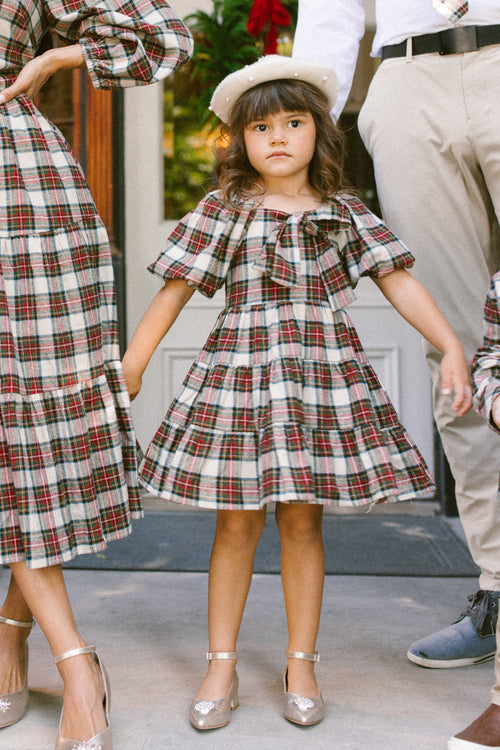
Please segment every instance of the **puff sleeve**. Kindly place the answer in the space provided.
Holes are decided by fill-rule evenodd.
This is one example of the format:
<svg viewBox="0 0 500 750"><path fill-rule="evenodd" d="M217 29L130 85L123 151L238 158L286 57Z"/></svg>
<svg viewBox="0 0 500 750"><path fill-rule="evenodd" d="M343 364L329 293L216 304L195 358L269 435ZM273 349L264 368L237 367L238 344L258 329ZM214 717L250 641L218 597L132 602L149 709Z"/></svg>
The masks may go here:
<svg viewBox="0 0 500 750"><path fill-rule="evenodd" d="M484 334L483 343L476 353L471 366L472 371L474 407L486 420L495 431L500 432L500 428L498 428L491 418L492 405L495 398L500 395L500 273L496 273L492 280L484 308Z"/></svg>
<svg viewBox="0 0 500 750"><path fill-rule="evenodd" d="M384 224L377 216L370 211L358 200L354 198L347 198L342 201L349 211L352 221L351 225L345 232L340 250L353 286L364 276L381 277L399 268L411 267L414 263L414 257L406 247Z"/></svg>
<svg viewBox="0 0 500 750"><path fill-rule="evenodd" d="M80 42L93 85L97 88L125 87L151 83L163 79L191 56L193 43L190 32L174 14L169 5L163 0L46 0L44 5L49 26L53 27L58 34L73 43Z"/></svg>
<svg viewBox="0 0 500 750"><path fill-rule="evenodd" d="M208 297L212 297L224 283L231 261L251 218L251 214L227 208L220 199L216 191L207 195L194 210L189 213L181 220L168 239L165 248L155 262L147 268L150 272L164 279L179 277Z"/></svg>

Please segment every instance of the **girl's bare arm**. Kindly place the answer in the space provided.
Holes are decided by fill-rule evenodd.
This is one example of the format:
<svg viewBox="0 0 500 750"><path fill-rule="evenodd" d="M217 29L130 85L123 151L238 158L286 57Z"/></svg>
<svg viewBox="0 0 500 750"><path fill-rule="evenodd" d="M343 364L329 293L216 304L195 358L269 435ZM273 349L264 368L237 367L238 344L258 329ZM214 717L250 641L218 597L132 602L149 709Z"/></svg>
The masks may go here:
<svg viewBox="0 0 500 750"><path fill-rule="evenodd" d="M155 350L176 319L179 313L193 294L194 288L187 285L185 281L177 279L169 279L155 297L137 327L123 358L123 369L127 386L131 400L139 393L142 383L142 376Z"/></svg>
<svg viewBox="0 0 500 750"><path fill-rule="evenodd" d="M462 347L458 338L430 294L416 279L403 269L398 269L382 277L373 279L384 295L402 317L429 341L443 356L441 364L441 389L443 394L453 394L452 409L460 416L466 413L472 406L472 390L469 367Z"/></svg>

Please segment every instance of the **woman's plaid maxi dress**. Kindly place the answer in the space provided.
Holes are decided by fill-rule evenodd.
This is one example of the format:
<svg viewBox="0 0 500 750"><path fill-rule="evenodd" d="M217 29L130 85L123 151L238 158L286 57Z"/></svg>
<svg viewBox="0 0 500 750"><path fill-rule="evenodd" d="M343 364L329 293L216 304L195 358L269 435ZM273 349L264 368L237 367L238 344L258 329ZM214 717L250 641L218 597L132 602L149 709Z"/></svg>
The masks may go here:
<svg viewBox="0 0 500 750"><path fill-rule="evenodd" d="M435 489L421 456L400 423L395 412L363 352L358 337L343 308L355 299L353 288L362 275L380 276L413 263L413 257L385 226L356 199L345 196L318 210L293 215L244 203L239 211L227 209L216 192L209 194L174 230L163 253L149 269L163 278L182 278L209 297L225 282L226 305L150 445L140 469L140 482L150 491L171 500L207 508L256 509L272 501L282 502L351 505L410 499Z"/></svg>
<svg viewBox="0 0 500 750"><path fill-rule="evenodd" d="M137 485L135 440L128 409L129 402L119 359L112 267L108 240L79 167L59 131L43 117L25 95L0 106L0 563L23 561L30 567L42 567L68 560L78 554L100 550L109 541L129 534L131 517L141 514ZM191 53L191 36L162 0L2 0L0 6L0 89L13 82L50 28L71 43L80 42L94 86L103 88L147 83L165 77Z"/></svg>

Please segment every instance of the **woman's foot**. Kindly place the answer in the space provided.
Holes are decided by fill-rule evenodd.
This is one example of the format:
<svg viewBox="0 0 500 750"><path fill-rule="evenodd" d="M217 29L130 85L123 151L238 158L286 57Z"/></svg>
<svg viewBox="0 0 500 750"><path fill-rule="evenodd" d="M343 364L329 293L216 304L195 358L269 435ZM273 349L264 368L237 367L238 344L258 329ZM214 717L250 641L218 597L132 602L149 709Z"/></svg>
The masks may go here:
<svg viewBox="0 0 500 750"><path fill-rule="evenodd" d="M0 696L18 691L22 689L26 674L25 653L24 645L31 631L31 627L17 627L4 623L0 623Z"/></svg>
<svg viewBox="0 0 500 750"><path fill-rule="evenodd" d="M107 723L103 704L105 693L102 675L98 665L91 654L81 654L60 662L58 667L64 682L64 695L60 731L62 737L83 741L88 740L107 729Z"/></svg>
<svg viewBox="0 0 500 750"><path fill-rule="evenodd" d="M492 704L465 729L454 737L486 747L492 747L496 748L500 747L500 706Z"/></svg>

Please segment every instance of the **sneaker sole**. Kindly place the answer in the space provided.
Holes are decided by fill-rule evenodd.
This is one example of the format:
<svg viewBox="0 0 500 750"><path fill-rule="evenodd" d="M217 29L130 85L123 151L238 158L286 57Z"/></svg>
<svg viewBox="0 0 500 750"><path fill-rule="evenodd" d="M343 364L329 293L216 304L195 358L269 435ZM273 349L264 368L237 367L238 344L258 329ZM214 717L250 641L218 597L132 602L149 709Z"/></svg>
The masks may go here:
<svg viewBox="0 0 500 750"><path fill-rule="evenodd" d="M409 651L407 653L407 658L412 662L420 666L427 668L443 669L450 668L456 668L477 665L491 660L495 658L496 650L483 656L452 660L434 660L419 656Z"/></svg>

